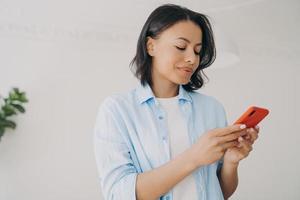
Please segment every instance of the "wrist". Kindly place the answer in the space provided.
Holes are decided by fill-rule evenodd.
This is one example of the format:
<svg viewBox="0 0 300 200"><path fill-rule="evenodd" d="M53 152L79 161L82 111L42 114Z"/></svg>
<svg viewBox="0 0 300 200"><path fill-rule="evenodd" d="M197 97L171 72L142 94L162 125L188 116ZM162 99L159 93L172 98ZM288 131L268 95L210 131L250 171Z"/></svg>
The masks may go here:
<svg viewBox="0 0 300 200"><path fill-rule="evenodd" d="M183 153L187 160L187 162L191 169L192 168L194 170L202 166L203 166L203 165L199 159L199 156L197 157L194 156L196 155L192 148L191 148L189 149L188 149Z"/></svg>
<svg viewBox="0 0 300 200"><path fill-rule="evenodd" d="M235 162L229 161L224 160L223 165L224 166L227 168L234 168L232 169L237 168L238 168L239 164L239 162Z"/></svg>

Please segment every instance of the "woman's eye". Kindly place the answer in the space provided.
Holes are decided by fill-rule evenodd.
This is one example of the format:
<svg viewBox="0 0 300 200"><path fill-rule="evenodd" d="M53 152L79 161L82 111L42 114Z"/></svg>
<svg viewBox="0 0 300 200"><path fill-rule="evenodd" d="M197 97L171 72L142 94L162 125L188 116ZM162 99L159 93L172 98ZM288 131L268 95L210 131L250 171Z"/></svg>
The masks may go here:
<svg viewBox="0 0 300 200"><path fill-rule="evenodd" d="M176 46L176 48L182 51L186 49L187 48L181 47Z"/></svg>
<svg viewBox="0 0 300 200"><path fill-rule="evenodd" d="M185 47L181 47L175 46L178 50L183 51L186 49ZM195 51L196 56L197 55L200 55L200 52Z"/></svg>

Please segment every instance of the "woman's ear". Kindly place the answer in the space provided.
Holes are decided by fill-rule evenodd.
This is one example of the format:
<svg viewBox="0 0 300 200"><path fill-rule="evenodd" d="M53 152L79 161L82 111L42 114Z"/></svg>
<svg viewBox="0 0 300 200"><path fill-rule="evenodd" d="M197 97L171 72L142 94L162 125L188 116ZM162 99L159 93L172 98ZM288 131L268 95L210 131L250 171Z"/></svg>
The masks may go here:
<svg viewBox="0 0 300 200"><path fill-rule="evenodd" d="M148 35L146 44L147 48L147 51L150 56L154 56L154 39L149 36Z"/></svg>

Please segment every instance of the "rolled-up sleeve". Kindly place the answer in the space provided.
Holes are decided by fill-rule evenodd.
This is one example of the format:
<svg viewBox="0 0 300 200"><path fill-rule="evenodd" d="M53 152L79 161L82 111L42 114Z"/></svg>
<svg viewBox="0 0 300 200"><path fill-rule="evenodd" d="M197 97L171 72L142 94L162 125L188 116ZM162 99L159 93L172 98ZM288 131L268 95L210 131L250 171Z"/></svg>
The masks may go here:
<svg viewBox="0 0 300 200"><path fill-rule="evenodd" d="M94 148L95 154L99 177L103 195L106 200L136 200L136 194L135 189L136 185L137 171L133 164L130 154L129 148L125 141L124 135L126 135L122 132L126 130L122 126L122 120L116 108L115 102L111 99L107 98L100 107L98 111L96 122L94 129Z"/></svg>

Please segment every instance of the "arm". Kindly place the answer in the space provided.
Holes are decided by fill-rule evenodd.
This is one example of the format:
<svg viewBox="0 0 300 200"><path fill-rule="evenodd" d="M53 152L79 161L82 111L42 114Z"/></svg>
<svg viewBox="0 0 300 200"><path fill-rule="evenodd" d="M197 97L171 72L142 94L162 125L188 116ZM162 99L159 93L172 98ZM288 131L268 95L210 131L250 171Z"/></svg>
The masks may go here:
<svg viewBox="0 0 300 200"><path fill-rule="evenodd" d="M192 147L188 149L166 164L160 167L144 173L138 175L136 190L138 200L151 199L156 199L158 198L167 192L179 182L197 168L205 165L210 164L220 159L223 155L225 150L232 147L236 146L237 142L232 140L236 140L239 136L244 134L243 131L240 131L241 127L237 125L233 126L220 129L214 129L203 135L199 139Z"/></svg>
<svg viewBox="0 0 300 200"><path fill-rule="evenodd" d="M238 185L238 164L233 164L227 163L225 162L222 167L219 174L219 179L223 194L224 198L224 199L228 199L235 191Z"/></svg>
<svg viewBox="0 0 300 200"><path fill-rule="evenodd" d="M135 191L136 184L137 170L131 158L130 151L122 135L123 135L124 125L122 120L117 113L116 107L112 99L108 98L102 104L99 109L94 129L94 150L98 173L98 179L101 185L102 193L105 200L117 200L126 199L135 200L136 196Z"/></svg>
<svg viewBox="0 0 300 200"><path fill-rule="evenodd" d="M224 163L220 171L219 175L218 175L223 194L225 199L229 198L235 191L238 185L238 168L239 162L243 159L247 157L252 150L252 146L254 142L257 138L258 136L259 128L258 127L255 129L251 128L246 130L247 134L244 140L244 137L239 137L238 140L239 144L235 147L227 149L224 155Z"/></svg>
<svg viewBox="0 0 300 200"><path fill-rule="evenodd" d="M123 128L119 119L113 113L112 108L104 104L99 111L95 128L94 141L95 152L99 178L101 182L102 192L106 200L119 199L143 199L156 199L162 196L199 166L194 164L192 155L196 153L188 150L179 155L174 159L159 167L143 173L138 173L131 159L128 147L124 140L121 133Z"/></svg>
<svg viewBox="0 0 300 200"><path fill-rule="evenodd" d="M178 183L183 179L194 171L197 167L192 161L192 156L190 150L186 150L186 151L179 155L174 159L163 165L162 166L147 172L139 174L137 178L136 192L138 200L153 200L158 198L166 193Z"/></svg>

